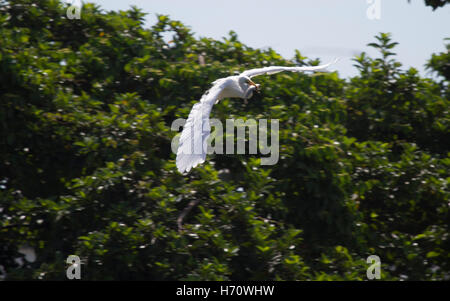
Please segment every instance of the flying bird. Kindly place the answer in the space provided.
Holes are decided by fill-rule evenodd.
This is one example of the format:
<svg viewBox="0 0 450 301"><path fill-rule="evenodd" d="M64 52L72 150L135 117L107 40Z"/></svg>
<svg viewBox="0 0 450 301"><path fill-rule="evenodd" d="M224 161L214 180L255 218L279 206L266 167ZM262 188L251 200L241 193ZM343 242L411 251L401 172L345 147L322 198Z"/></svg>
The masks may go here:
<svg viewBox="0 0 450 301"><path fill-rule="evenodd" d="M334 62L319 66L286 67L284 66L274 66L252 69L245 71L238 75L226 77L214 81L212 86L208 91L204 93L199 102L196 103L191 110L180 137L177 151L176 162L179 173L188 172L193 168L205 161L207 152L207 140L210 134L211 129L209 121L210 113L214 104L225 98L241 98L246 100L252 97L255 92L259 92L260 85L253 82L251 78L261 75L278 73L284 71L298 72L313 71L323 71L338 60Z"/></svg>

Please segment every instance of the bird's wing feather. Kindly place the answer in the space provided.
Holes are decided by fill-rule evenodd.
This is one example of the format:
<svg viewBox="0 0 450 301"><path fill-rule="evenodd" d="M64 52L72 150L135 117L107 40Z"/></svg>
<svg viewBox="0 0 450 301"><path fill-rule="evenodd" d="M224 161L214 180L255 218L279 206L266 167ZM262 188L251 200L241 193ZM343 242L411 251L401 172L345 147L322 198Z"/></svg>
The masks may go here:
<svg viewBox="0 0 450 301"><path fill-rule="evenodd" d="M247 70L240 74L243 76L247 76L251 78L255 76L257 76L267 74L273 74L278 73L284 71L298 72L313 71L323 71L332 64L334 64L337 60L337 59L333 62L331 62L327 64L318 66L308 66L296 67L274 66L266 67Z"/></svg>
<svg viewBox="0 0 450 301"><path fill-rule="evenodd" d="M219 98L224 86L222 81L214 81L214 85L204 94L199 102L195 104L191 110L180 137L176 160L177 167L180 173L187 172L191 169L204 162L206 157L207 147L207 140L210 134L211 129L209 121L209 116L212 108L218 98Z"/></svg>

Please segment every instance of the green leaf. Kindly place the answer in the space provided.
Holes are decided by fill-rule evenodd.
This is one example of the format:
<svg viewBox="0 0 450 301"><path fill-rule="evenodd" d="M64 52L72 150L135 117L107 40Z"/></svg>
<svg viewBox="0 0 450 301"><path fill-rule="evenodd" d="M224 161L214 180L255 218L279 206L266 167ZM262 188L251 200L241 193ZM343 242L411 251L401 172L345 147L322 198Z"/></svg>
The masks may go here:
<svg viewBox="0 0 450 301"><path fill-rule="evenodd" d="M427 253L426 256L428 258L433 258L441 255L440 254L440 253L433 251L431 251Z"/></svg>

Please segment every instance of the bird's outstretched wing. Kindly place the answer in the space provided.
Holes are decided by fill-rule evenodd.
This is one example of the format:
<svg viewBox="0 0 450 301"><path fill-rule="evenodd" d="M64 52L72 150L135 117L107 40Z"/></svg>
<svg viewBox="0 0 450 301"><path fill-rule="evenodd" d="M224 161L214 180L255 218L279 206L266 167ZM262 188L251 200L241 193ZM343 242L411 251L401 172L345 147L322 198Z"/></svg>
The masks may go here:
<svg viewBox="0 0 450 301"><path fill-rule="evenodd" d="M313 71L323 71L331 65L337 62L338 58L336 60L327 64L318 66L308 66L296 67L274 66L267 67L252 69L248 70L241 73L241 76L247 76L250 78L261 75L268 74L273 74L278 73L284 71L298 72Z"/></svg>
<svg viewBox="0 0 450 301"><path fill-rule="evenodd" d="M207 148L207 140L210 134L211 129L209 121L209 117L211 110L217 99L219 99L224 86L223 81L219 80L214 82L212 87L203 95L199 102L195 104L191 110L180 137L176 160L177 167L180 173L187 172L191 169L204 162L206 158Z"/></svg>

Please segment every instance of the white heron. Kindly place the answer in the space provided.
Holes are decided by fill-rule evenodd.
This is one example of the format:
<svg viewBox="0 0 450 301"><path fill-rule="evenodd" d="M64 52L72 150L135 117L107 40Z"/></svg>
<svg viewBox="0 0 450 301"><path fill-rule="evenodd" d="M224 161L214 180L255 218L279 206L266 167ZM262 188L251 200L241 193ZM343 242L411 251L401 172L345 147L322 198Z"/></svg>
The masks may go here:
<svg viewBox="0 0 450 301"><path fill-rule="evenodd" d="M274 66L252 69L245 71L241 74L219 79L213 82L213 86L202 96L199 102L195 104L191 110L180 137L177 151L176 162L179 173L188 172L193 168L205 161L207 152L207 140L210 134L211 128L209 122L209 115L214 104L224 98L242 98L246 100L252 97L254 92L259 92L259 85L250 80L252 77L266 74L273 74L284 71L298 72L313 71L323 71L338 60L324 65L316 66L291 67L279 66Z"/></svg>

